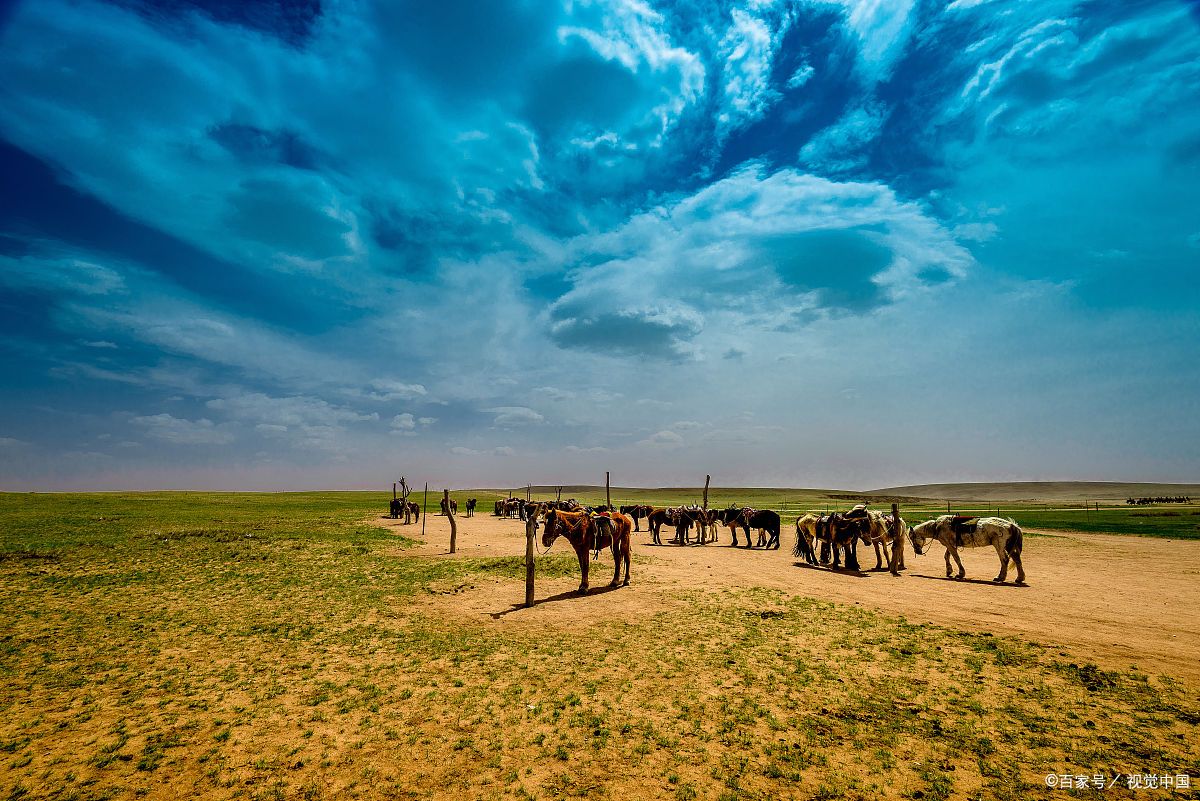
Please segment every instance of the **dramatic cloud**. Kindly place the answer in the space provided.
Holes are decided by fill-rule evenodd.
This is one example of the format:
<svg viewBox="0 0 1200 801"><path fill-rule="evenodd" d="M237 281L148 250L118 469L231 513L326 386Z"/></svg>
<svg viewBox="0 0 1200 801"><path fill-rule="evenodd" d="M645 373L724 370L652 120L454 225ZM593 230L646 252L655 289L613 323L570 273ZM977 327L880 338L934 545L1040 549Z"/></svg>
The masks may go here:
<svg viewBox="0 0 1200 801"><path fill-rule="evenodd" d="M1171 0L1134 4L1054 0L1043 3L744 0L723 4L586 0L564 3L321 4L296 13L259 13L237 4L24 0L0 17L0 347L5 357L0 473L6 487L122 486L365 486L390 481L398 463L443 485L597 481L599 460L625 483L683 483L720 468L722 483L860 485L971 478L1194 478L1200 281L1196 280L1200 159L1200 20L1193 4Z"/></svg>

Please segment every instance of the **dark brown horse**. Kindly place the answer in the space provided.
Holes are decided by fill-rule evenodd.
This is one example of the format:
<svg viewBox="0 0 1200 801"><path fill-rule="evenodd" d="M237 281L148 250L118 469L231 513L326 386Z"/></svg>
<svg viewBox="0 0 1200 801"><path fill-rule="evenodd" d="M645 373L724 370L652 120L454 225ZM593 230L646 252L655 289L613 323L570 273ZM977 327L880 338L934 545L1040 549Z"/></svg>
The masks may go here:
<svg viewBox="0 0 1200 801"><path fill-rule="evenodd" d="M634 531L640 531L639 523L641 519L649 516L653 511L653 507L648 505L628 505L620 507L620 512L628 515L634 520Z"/></svg>
<svg viewBox="0 0 1200 801"><path fill-rule="evenodd" d="M577 554L582 576L579 593L588 592L589 552L611 547L614 560L614 574L609 586L628 585L631 556L630 547L632 520L629 516L618 513L609 513L593 516L585 512L567 512L553 509L546 515L542 537L542 544L548 549L560 535L568 540ZM620 582L622 562L624 566L624 581Z"/></svg>

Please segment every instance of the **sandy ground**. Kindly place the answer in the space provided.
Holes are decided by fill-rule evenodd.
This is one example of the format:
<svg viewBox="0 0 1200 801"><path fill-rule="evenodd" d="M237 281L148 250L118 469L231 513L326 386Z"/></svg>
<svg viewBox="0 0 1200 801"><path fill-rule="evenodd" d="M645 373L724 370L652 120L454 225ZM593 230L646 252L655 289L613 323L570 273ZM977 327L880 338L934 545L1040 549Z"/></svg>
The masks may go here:
<svg viewBox="0 0 1200 801"><path fill-rule="evenodd" d="M579 578L538 582L535 607L523 608L523 582L481 580L431 596L429 603L444 611L502 626L581 626L581 606L592 612L595 620L641 619L659 610L687 603L683 591L762 587L839 603L858 604L892 615L958 629L1016 635L1060 650L1077 661L1126 670L1132 666L1200 686L1200 542L1065 532L1044 532L1050 536L1026 537L1023 550L1028 586L1006 585L993 584L999 563L992 548L960 550L968 576L963 582L944 578L943 547L933 544L922 557L906 549L906 570L899 579L886 572L844 573L805 565L791 555L794 536L785 523L782 548L777 551L734 549L724 529L719 543L702 546L654 546L647 531L634 533L631 586L609 591L613 560L607 552L591 567L591 592L585 599L574 594ZM414 553L430 558L462 558L522 555L525 551L524 523L483 514L458 519L457 555L448 555L449 527L446 517L429 515L423 542ZM420 528L384 518L370 521L420 539ZM859 548L864 568L874 566L874 554ZM574 555L568 544L560 540L551 553Z"/></svg>

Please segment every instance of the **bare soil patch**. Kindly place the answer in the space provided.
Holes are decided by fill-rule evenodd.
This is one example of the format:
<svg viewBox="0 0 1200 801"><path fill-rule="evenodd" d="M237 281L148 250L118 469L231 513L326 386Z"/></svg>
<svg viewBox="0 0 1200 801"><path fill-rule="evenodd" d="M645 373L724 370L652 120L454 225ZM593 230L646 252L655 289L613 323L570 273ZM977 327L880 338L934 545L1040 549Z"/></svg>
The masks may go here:
<svg viewBox="0 0 1200 801"><path fill-rule="evenodd" d="M991 548L960 551L968 574L965 581L946 580L941 546L932 546L924 557L906 551L906 572L898 579L885 572L838 573L801 564L789 551L794 536L785 531L779 551L734 549L723 532L721 543L702 546L653 546L647 532L635 533L631 586L606 592L612 569L611 555L604 553L591 569L592 592L585 601L574 594L577 577L539 583L535 608L523 609L523 584L492 579L450 594L431 594L429 603L443 610L508 626L580 625L582 621L643 620L652 613L686 604L680 592L762 587L783 593L863 606L911 620L971 631L1018 635L1106 667L1163 673L1197 686L1200 680L1200 542L1054 531L1026 538L1024 550L1029 586L993 584L999 565ZM445 517L429 515L424 541L415 552L434 559L524 555L524 523L483 514L458 519L458 555L447 554L449 530ZM385 519L374 522L409 536L418 536L421 529ZM874 565L873 554L859 552L865 569ZM559 542L551 552L571 554L569 546Z"/></svg>

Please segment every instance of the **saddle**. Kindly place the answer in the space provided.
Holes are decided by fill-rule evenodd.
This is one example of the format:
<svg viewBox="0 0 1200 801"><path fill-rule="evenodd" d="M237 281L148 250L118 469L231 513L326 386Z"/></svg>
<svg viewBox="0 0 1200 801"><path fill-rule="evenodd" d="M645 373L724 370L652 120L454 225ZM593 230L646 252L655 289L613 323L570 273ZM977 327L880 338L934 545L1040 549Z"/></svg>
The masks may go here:
<svg viewBox="0 0 1200 801"><path fill-rule="evenodd" d="M856 519L868 517L867 503L855 505L851 510L844 513L843 516L848 519Z"/></svg>
<svg viewBox="0 0 1200 801"><path fill-rule="evenodd" d="M956 514L950 519L951 529L955 536L956 546L961 546L963 536L973 534L977 531L978 521L977 517L961 515Z"/></svg>
<svg viewBox="0 0 1200 801"><path fill-rule="evenodd" d="M830 540L830 528L834 519L834 515L822 515L818 517L816 525L816 533L815 535L817 539Z"/></svg>
<svg viewBox="0 0 1200 801"><path fill-rule="evenodd" d="M608 534L610 541L614 538L613 521L610 513L605 512L591 515L591 520L593 521L595 532L593 539L593 561L597 561L602 548L601 542L602 534Z"/></svg>

